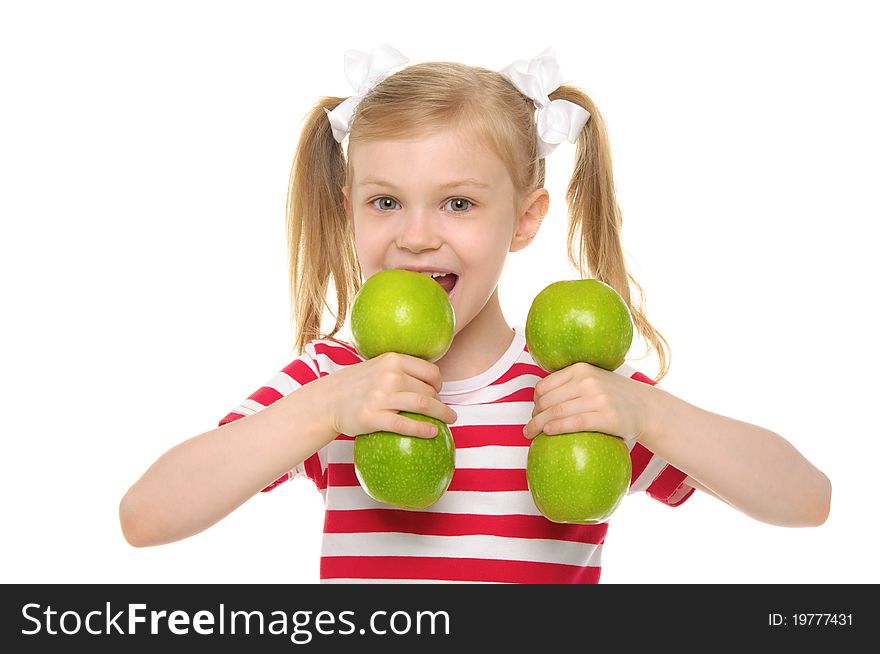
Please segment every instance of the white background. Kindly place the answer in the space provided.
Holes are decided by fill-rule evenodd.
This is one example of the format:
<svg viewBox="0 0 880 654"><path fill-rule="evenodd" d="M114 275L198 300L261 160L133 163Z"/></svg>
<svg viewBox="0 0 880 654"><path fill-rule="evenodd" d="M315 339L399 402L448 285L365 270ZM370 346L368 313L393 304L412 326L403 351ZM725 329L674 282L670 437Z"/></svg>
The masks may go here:
<svg viewBox="0 0 880 654"><path fill-rule="evenodd" d="M208 531L176 544L135 550L124 542L117 519L118 500L156 458L178 442L207 430L294 357L288 312L284 203L300 122L320 95L350 95L342 67L344 50L389 42L415 61L446 59L496 69L554 47L565 77L594 97L609 124L629 268L646 293L648 317L672 344L672 369L663 386L696 406L769 428L785 437L833 480L832 516L820 529L787 529L759 523L704 495L672 510L643 495L628 498L613 519L604 551L603 583L877 582L878 361L876 292L878 151L877 23L865 2L637 3L444 1L428 11L410 2L366 2L302 3L154 2L4 3L0 12L0 272L2 276L2 528L0 582L317 582L323 504L312 483L301 479L254 498ZM565 194L574 148L564 143L547 161L552 210L533 247L511 256L500 286L509 323L523 325L530 300L543 286L574 274L565 261ZM639 344L630 363L651 376L658 367Z"/></svg>

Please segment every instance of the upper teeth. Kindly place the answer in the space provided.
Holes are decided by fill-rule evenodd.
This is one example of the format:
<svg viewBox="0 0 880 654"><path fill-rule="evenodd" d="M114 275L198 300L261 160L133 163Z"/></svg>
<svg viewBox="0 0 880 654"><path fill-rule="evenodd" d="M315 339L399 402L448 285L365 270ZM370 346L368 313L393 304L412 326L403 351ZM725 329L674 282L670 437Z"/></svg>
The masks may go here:
<svg viewBox="0 0 880 654"><path fill-rule="evenodd" d="M449 273L439 272L422 272L421 274L427 275L432 277L433 278L441 277L446 275Z"/></svg>

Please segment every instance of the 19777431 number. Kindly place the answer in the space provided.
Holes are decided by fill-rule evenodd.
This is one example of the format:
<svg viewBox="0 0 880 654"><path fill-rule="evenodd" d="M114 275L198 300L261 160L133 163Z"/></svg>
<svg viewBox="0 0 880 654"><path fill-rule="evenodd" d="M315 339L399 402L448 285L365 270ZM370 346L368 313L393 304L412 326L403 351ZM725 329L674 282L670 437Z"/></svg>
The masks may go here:
<svg viewBox="0 0 880 654"><path fill-rule="evenodd" d="M785 615L777 613L770 613L768 616L768 625L773 626L817 626L821 627L834 626L853 626L853 614L849 613L796 613Z"/></svg>

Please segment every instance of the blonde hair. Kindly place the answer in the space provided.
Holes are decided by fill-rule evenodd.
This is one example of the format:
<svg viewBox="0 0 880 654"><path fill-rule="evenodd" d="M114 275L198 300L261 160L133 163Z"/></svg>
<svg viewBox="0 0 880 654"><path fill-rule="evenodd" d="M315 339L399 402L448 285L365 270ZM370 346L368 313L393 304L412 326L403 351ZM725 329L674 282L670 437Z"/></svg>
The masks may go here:
<svg viewBox="0 0 880 654"><path fill-rule="evenodd" d="M368 93L358 106L351 123L349 147L360 142L385 139L409 139L452 128L467 129L490 148L506 166L517 193L517 206L533 191L545 185L545 160L538 158L534 103L497 72L452 62L430 62L411 65L384 79ZM350 225L344 211L342 187L350 185L353 173L340 144L334 139L326 112L341 104L346 98L322 97L305 117L291 172L286 207L292 320L296 321L295 346L298 356L311 339L332 338L344 326L348 310L362 282ZM604 121L593 101L579 89L565 83L550 95L550 100L565 99L588 110L590 118L577 139L574 170L567 189L568 219L568 259L582 278L592 276L614 287L629 307L636 331L657 354L660 366L657 382L667 373L668 342L645 318L643 290L626 269L621 239L622 216L616 201L609 142ZM321 321L325 307L335 316L335 325L329 333L321 334ZM326 301L331 277L337 294L335 312ZM630 282L638 290L640 301L636 306L631 301Z"/></svg>

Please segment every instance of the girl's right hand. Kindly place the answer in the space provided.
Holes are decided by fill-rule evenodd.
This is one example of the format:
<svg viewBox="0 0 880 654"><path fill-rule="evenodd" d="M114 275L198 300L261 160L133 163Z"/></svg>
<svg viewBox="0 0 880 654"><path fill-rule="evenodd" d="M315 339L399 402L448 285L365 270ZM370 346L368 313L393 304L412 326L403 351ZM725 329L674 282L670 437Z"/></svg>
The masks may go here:
<svg viewBox="0 0 880 654"><path fill-rule="evenodd" d="M451 424L457 420L457 414L438 399L442 381L439 368L433 363L407 355L389 352L347 367L326 377L328 381L332 380L331 416L334 433L354 436L380 431L385 431L426 438L434 437L438 431L435 425L418 421L399 415L398 411L407 411L432 417Z"/></svg>

